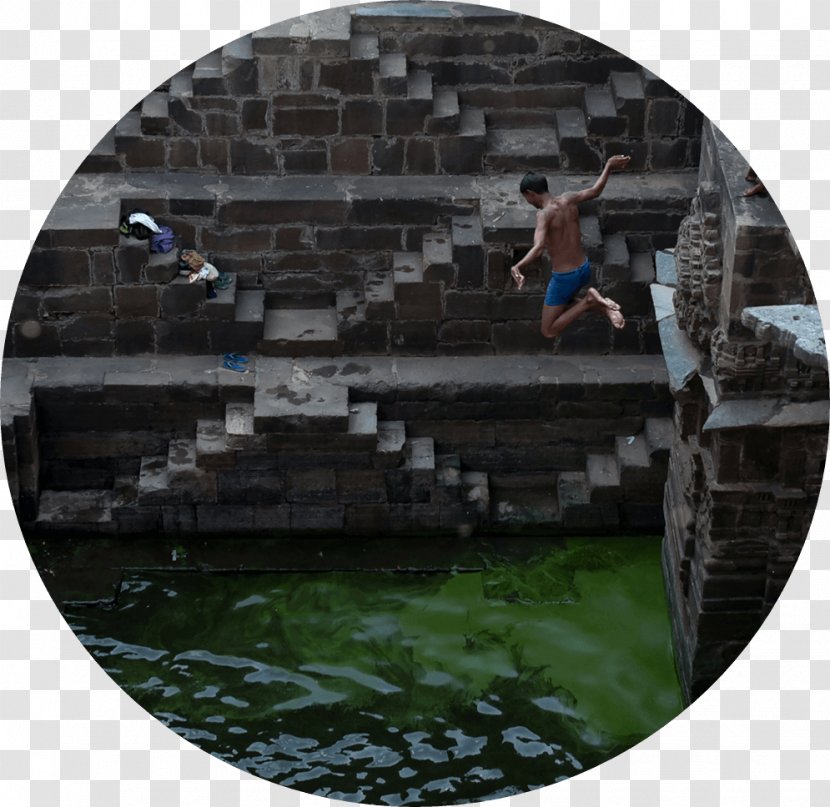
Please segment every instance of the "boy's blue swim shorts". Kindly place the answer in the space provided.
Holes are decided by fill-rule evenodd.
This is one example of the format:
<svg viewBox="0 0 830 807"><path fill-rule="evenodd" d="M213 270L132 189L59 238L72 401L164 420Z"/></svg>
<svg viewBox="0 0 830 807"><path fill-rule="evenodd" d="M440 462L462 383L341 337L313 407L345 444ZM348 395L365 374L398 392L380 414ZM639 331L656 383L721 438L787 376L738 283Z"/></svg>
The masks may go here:
<svg viewBox="0 0 830 807"><path fill-rule="evenodd" d="M584 264L573 270L565 272L553 272L547 291L544 304L550 306L565 305L571 301L580 288L588 284L591 277L590 265L587 259Z"/></svg>

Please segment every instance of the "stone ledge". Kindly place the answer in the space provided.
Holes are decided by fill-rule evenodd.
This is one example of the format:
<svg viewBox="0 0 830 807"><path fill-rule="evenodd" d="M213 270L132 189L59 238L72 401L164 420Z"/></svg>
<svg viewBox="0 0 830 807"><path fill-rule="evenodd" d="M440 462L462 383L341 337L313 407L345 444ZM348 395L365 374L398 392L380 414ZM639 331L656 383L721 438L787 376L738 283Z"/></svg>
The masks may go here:
<svg viewBox="0 0 830 807"><path fill-rule="evenodd" d="M783 399L742 399L744 400L725 401L715 406L702 428L707 432L731 429L757 427L776 428L793 428L826 425L830 408L830 401L819 401L807 403L789 403Z"/></svg>
<svg viewBox="0 0 830 807"><path fill-rule="evenodd" d="M809 366L826 370L828 366L827 353L820 315L816 306L796 305L750 307L744 309L741 315L741 323L754 330L756 337L766 342L775 342L783 345L794 354L795 358Z"/></svg>

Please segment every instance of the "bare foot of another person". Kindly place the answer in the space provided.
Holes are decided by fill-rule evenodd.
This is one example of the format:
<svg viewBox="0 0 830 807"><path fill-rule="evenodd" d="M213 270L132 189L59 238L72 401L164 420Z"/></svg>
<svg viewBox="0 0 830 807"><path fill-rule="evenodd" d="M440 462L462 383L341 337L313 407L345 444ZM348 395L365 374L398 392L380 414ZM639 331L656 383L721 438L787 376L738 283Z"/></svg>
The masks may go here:
<svg viewBox="0 0 830 807"><path fill-rule="evenodd" d="M594 288L592 287L587 290L587 296L591 298L593 302L603 307L613 310L620 310L620 306L615 302L609 298L604 297Z"/></svg>
<svg viewBox="0 0 830 807"><path fill-rule="evenodd" d="M749 189L745 191L742 195L744 197L750 197L756 195L763 196L767 196L768 194L763 182L759 181Z"/></svg>

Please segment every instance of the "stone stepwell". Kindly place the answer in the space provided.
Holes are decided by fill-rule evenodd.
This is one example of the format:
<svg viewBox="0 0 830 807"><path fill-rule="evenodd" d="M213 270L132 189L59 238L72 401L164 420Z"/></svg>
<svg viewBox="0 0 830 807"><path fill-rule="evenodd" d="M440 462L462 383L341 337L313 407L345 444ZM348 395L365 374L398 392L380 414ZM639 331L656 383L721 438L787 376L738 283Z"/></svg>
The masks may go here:
<svg viewBox="0 0 830 807"><path fill-rule="evenodd" d="M494 177L227 177L218 182L200 174L133 174L126 178L103 175L78 175L72 180L48 218L25 267L10 318L6 355L28 356L131 355L138 353L258 351L272 355L386 354L419 355L484 355L551 351L551 343L540 335L538 325L549 271L544 259L530 271L524 291L516 291L508 269L532 244L536 213L519 195L520 174ZM654 251L673 244L696 187L696 177L687 171L652 175L629 172L613 175L599 201L582 206L581 230L597 286L623 306L629 325L618 333L601 317L586 317L575 324L552 348L560 353L640 353L660 350L648 286L655 279ZM135 207L146 209L178 234L180 246L196 247L235 281L214 300L205 300L204 287L177 276L176 253L150 254L147 243L118 235L119 216ZM597 178L593 175L554 176L549 179L553 193L586 187ZM35 335L23 325L34 320L39 324Z"/></svg>
<svg viewBox="0 0 830 807"><path fill-rule="evenodd" d="M206 55L151 93L106 135L81 167L83 172L190 171L224 174L455 174L527 170L582 172L599 170L609 155L625 149L637 170L663 171L698 165L702 117L695 107L648 71L617 52L550 23L509 12L458 4L388 3L369 9L362 5L306 15L255 32Z"/></svg>
<svg viewBox="0 0 830 807"><path fill-rule="evenodd" d="M271 534L339 530L363 534L430 531L461 532L542 529L546 534L660 529L662 522L662 486L666 474L669 398L665 368L661 356L632 357L624 366L606 357L575 361L561 357L417 358L279 358L258 356L244 376L225 369L215 357L7 360L5 369L3 434L12 487L27 531L64 530L107 533L225 531ZM35 454L39 473L29 474Z"/></svg>

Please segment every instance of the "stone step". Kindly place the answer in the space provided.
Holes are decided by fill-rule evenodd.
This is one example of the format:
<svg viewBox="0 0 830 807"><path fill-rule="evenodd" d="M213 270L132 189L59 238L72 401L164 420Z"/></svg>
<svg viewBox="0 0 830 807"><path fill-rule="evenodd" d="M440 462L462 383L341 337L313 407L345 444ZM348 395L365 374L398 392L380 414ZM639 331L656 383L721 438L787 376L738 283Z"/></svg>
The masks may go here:
<svg viewBox="0 0 830 807"><path fill-rule="evenodd" d="M653 463L649 454L648 445L644 432L636 435L616 438L616 454L621 486L625 492L627 501L642 503L656 503L662 501L666 473L665 466L659 463Z"/></svg>
<svg viewBox="0 0 830 807"><path fill-rule="evenodd" d="M87 156L78 168L78 173L119 173L123 171L124 167L116 150L115 127L107 132Z"/></svg>
<svg viewBox="0 0 830 807"><path fill-rule="evenodd" d="M561 526L566 530L593 530L601 528L617 528L619 524L619 511L616 503L593 503L586 473L580 472L564 472L559 475L557 486L557 495L559 503Z"/></svg>
<svg viewBox="0 0 830 807"><path fill-rule="evenodd" d="M358 402L349 404L349 424L347 432L350 438L349 443L354 449L365 449L373 452L377 450L379 437L377 406L377 402Z"/></svg>
<svg viewBox="0 0 830 807"><path fill-rule="evenodd" d="M631 271L630 278L632 282L644 285L648 285L655 282L655 268L654 259L651 252L631 253L630 260Z"/></svg>
<svg viewBox="0 0 830 807"><path fill-rule="evenodd" d="M487 472L467 471L461 474L462 501L467 507L468 513L476 517L478 521L478 526L486 526L490 520L491 503L490 499L489 478Z"/></svg>
<svg viewBox="0 0 830 807"><path fill-rule="evenodd" d="M649 286L651 294L652 303L654 310L654 318L658 324L666 319L676 315L674 304L675 289L670 286L664 286L658 283L654 283Z"/></svg>
<svg viewBox="0 0 830 807"><path fill-rule="evenodd" d="M408 68L406 55L402 53L387 53L379 55L379 90L381 94L388 96L405 96L408 91Z"/></svg>
<svg viewBox="0 0 830 807"><path fill-rule="evenodd" d="M407 84L407 96L410 101L434 101L432 75L428 71L420 70L416 70L408 73Z"/></svg>
<svg viewBox="0 0 830 807"><path fill-rule="evenodd" d="M367 320L386 320L393 319L395 315L395 282L393 273L378 270L367 273L364 292L366 305L365 314Z"/></svg>
<svg viewBox="0 0 830 807"><path fill-rule="evenodd" d="M153 92L146 96L141 104L140 117L141 132L146 135L167 135L170 131L169 102L169 95L165 92Z"/></svg>
<svg viewBox="0 0 830 807"><path fill-rule="evenodd" d="M227 273L230 278L230 285L224 289L215 289L216 295L215 299L207 299L205 303L205 314L208 319L218 320L235 321L236 315L237 277L235 273Z"/></svg>
<svg viewBox="0 0 830 807"><path fill-rule="evenodd" d="M423 254L418 252L395 252L393 255L393 276L397 294L397 287L401 285L408 284L422 283L424 280L424 267Z"/></svg>
<svg viewBox="0 0 830 807"><path fill-rule="evenodd" d="M678 282L676 260L673 252L662 250L658 250L655 255L656 271L656 282L664 286L676 287Z"/></svg>
<svg viewBox="0 0 830 807"><path fill-rule="evenodd" d="M644 431L649 454L654 461L663 463L667 467L674 440L674 423L672 418L646 418Z"/></svg>
<svg viewBox="0 0 830 807"><path fill-rule="evenodd" d="M141 460L137 490L137 504L142 505L165 504L173 503L178 501L178 493L171 492L168 480L168 456L164 455L145 456Z"/></svg>
<svg viewBox="0 0 830 807"><path fill-rule="evenodd" d="M579 171L592 172L601 170L603 161L602 155L588 144L587 138L588 134L585 117L582 108L564 108L556 111L558 142L564 168L570 171Z"/></svg>
<svg viewBox="0 0 830 807"><path fill-rule="evenodd" d="M380 62L380 55L379 38L377 34L371 33L352 33L350 41L350 59L366 61L367 60Z"/></svg>
<svg viewBox="0 0 830 807"><path fill-rule="evenodd" d="M489 484L491 507L490 519L493 525L508 528L512 527L523 528L530 524L542 528L558 527L560 523L559 507L556 476L544 473L532 474L505 474L489 473Z"/></svg>
<svg viewBox="0 0 830 807"><path fill-rule="evenodd" d="M433 232L424 235L422 245L423 279L428 282L443 282L448 285L452 285L455 278L455 268L453 262L453 243L449 232Z"/></svg>
<svg viewBox="0 0 830 807"><path fill-rule="evenodd" d="M193 66L189 66L174 75L170 81L170 86L168 92L169 99L183 99L192 97L193 93Z"/></svg>
<svg viewBox="0 0 830 807"><path fill-rule="evenodd" d="M421 32L426 25L431 30L445 23L450 29L445 36L458 39L467 24L484 24L495 26L500 30L507 26L521 27L521 19L515 12L470 4L461 4L451 5L439 3L402 2L398 3L373 3L353 7L353 28L358 31ZM435 47L437 55L441 55L440 42L436 42Z"/></svg>
<svg viewBox="0 0 830 807"><path fill-rule="evenodd" d="M631 137L640 137L644 135L645 121L645 98L641 72L629 72L611 71L610 78L610 85L618 115L627 118L626 134Z"/></svg>
<svg viewBox="0 0 830 807"><path fill-rule="evenodd" d="M341 352L342 348L338 341L336 308L331 307L322 309L269 309L265 310L263 334L258 350L265 355L280 356L302 356L328 354L332 352Z"/></svg>
<svg viewBox="0 0 830 807"><path fill-rule="evenodd" d="M226 94L227 90L222 61L222 49L217 49L196 61L192 77L193 95L218 96Z"/></svg>
<svg viewBox="0 0 830 807"><path fill-rule="evenodd" d="M432 115L427 123L427 133L433 135L443 135L458 132L460 123L460 109L458 91L447 87L436 89L434 94Z"/></svg>
<svg viewBox="0 0 830 807"><path fill-rule="evenodd" d="M498 171L543 170L551 171L560 169L560 154L556 128L530 128L519 130L495 129L488 131L485 161L488 166Z"/></svg>
<svg viewBox="0 0 830 807"><path fill-rule="evenodd" d="M218 419L198 419L196 426L196 463L199 468L209 470L227 469L235 466L235 451L228 446L226 426L226 421Z"/></svg>
<svg viewBox="0 0 830 807"><path fill-rule="evenodd" d="M403 457L403 453L406 442L406 433L405 422L401 420L395 421L379 421L377 425L377 436L376 453L372 463L378 468L388 468L397 467Z"/></svg>
<svg viewBox="0 0 830 807"><path fill-rule="evenodd" d="M484 267L483 230L480 214L470 216L454 216L451 221L451 236L453 261L457 266L456 285L459 289L466 288L482 288L484 284Z"/></svg>
<svg viewBox="0 0 830 807"><path fill-rule="evenodd" d="M84 490L58 491L46 489L40 491L36 521L37 527L44 529L83 529L96 532L113 532L112 516L113 494L111 490Z"/></svg>
<svg viewBox="0 0 830 807"><path fill-rule="evenodd" d="M619 472L615 454L588 454L586 462L586 479L591 503L615 503L620 501L622 497Z"/></svg>
<svg viewBox="0 0 830 807"><path fill-rule="evenodd" d="M279 371L258 370L254 398L254 428L257 435L277 432L294 433L346 433L349 427L349 391L347 387L310 379L284 378Z"/></svg>
<svg viewBox="0 0 830 807"><path fill-rule="evenodd" d="M487 130L503 129L507 130L526 129L546 129L555 127L557 118L555 109L518 108L497 108L488 110L485 115Z"/></svg>
<svg viewBox="0 0 830 807"><path fill-rule="evenodd" d="M122 242L118 229L121 213L121 199L76 200L60 197L47 216L43 226L35 241L36 247L49 249L62 247L86 249L94 247L116 247ZM48 252L50 266L45 269L51 274L62 269L56 258L57 253ZM36 257L34 252L30 257L26 267ZM20 282L26 283L26 269ZM83 280L83 284L89 284L88 274Z"/></svg>
<svg viewBox="0 0 830 807"><path fill-rule="evenodd" d="M603 246L604 256L600 272L600 279L602 283L610 281L629 280L631 271L631 258L625 236L619 233L605 235L603 239Z"/></svg>
<svg viewBox="0 0 830 807"><path fill-rule="evenodd" d="M258 81L258 65L254 57L252 35L248 34L229 43L222 48L221 55L222 72L225 80L226 93L233 96L257 95L259 90Z"/></svg>
<svg viewBox="0 0 830 807"><path fill-rule="evenodd" d="M160 284L165 284L170 283L173 279L179 275L179 263L176 248L166 253L158 253L150 252L146 263L143 270L145 283Z"/></svg>
<svg viewBox="0 0 830 807"><path fill-rule="evenodd" d="M461 463L459 454L440 454L435 456L436 478L436 487L444 489L441 493L443 498L438 504L460 503L461 485Z"/></svg>
<svg viewBox="0 0 830 807"><path fill-rule="evenodd" d="M443 303L440 284L432 282L425 282L424 258L422 253L412 252L398 252L393 254L393 266L395 313L398 320L421 321L442 319Z"/></svg>
<svg viewBox="0 0 830 807"><path fill-rule="evenodd" d="M247 402L227 402L225 409L225 418L223 426L228 447L234 450L240 450L251 449L257 441L257 436L255 430L254 404Z"/></svg>
<svg viewBox="0 0 830 807"><path fill-rule="evenodd" d="M262 323L264 319L265 290L255 290L239 289L236 294L235 317L236 322Z"/></svg>
<svg viewBox="0 0 830 807"><path fill-rule="evenodd" d="M172 493L177 493L182 503L210 503L216 501L216 474L199 467L198 463L197 440L188 438L178 438L170 441L168 451L167 481Z"/></svg>
<svg viewBox="0 0 830 807"><path fill-rule="evenodd" d="M487 128L485 113L482 109L466 107L461 109L459 124L459 135L466 138L486 138Z"/></svg>
<svg viewBox="0 0 830 807"><path fill-rule="evenodd" d="M583 106L588 134L611 137L620 136L625 130L627 120L618 116L614 96L609 87L587 87L585 91Z"/></svg>

